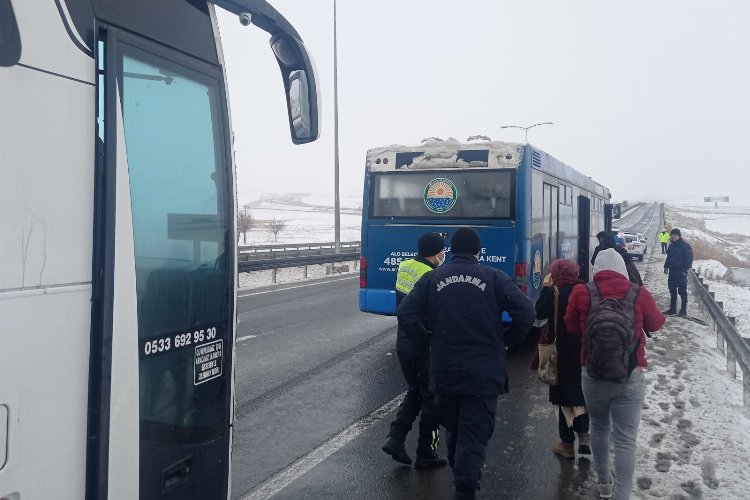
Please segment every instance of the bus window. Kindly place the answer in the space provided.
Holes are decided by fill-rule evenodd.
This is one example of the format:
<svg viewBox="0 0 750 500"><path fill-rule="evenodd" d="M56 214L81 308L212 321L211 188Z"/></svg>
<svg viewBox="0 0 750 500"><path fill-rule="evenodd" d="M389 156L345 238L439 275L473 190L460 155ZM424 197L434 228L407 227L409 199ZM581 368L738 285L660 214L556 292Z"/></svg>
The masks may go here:
<svg viewBox="0 0 750 500"><path fill-rule="evenodd" d="M227 378L223 372L223 349L228 348L229 297L232 284L227 258L228 235L231 230L231 214L227 212L226 178L218 81L122 43L123 52L122 67L123 115L130 182L138 307L138 337L142 344L140 367L140 410L142 435L163 440L171 433L177 434L171 439L206 441L222 433L227 410L223 397ZM196 368L197 344L201 347L209 341L217 342L206 359L216 365L215 375L197 379L206 372Z"/></svg>
<svg viewBox="0 0 750 500"><path fill-rule="evenodd" d="M503 219L513 219L515 215L514 207L515 195L515 170L473 171L447 171L378 173L371 178L373 183L371 217L406 218L425 217L449 219L462 218L480 219L484 218ZM447 209L431 209L425 201L428 196L429 187L435 180L445 179L445 183L452 196L453 204L446 205Z"/></svg>

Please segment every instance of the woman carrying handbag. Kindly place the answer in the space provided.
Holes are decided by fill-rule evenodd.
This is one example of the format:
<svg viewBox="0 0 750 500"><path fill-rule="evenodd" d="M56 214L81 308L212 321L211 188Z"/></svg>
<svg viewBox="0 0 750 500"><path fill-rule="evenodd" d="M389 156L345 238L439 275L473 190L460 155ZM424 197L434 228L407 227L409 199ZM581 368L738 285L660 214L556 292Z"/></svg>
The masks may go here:
<svg viewBox="0 0 750 500"><path fill-rule="evenodd" d="M564 458L575 458L574 444L577 433L579 439L578 454L590 454L589 419L585 406L581 382L581 365L580 361L581 345L580 337L568 334L563 318L566 310L569 296L574 286L585 282L578 278L580 268L575 262L564 259L558 259L551 264L549 274L545 277L543 289L536 304L536 319L547 319L550 325L550 331L555 333L556 341L558 376L557 385L549 385L549 401L558 407L558 425L560 440L550 450Z"/></svg>

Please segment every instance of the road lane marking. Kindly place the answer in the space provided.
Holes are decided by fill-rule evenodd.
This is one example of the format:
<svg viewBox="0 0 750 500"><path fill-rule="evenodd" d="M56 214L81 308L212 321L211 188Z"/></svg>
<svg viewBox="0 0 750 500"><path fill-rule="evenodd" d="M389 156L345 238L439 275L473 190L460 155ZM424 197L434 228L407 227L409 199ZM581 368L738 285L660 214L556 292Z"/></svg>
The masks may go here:
<svg viewBox="0 0 750 500"><path fill-rule="evenodd" d="M332 283L340 281L345 281L350 279L354 279L359 277L358 275L354 276L348 277L325 281L320 282L308 283L302 285L298 285L281 288L274 288L274 289L240 295L239 293L237 296L239 298L270 293L288 290L309 286Z"/></svg>
<svg viewBox="0 0 750 500"><path fill-rule="evenodd" d="M249 335L237 338L236 342L241 342L245 340L257 338L257 335L252 334L250 335Z"/></svg>
<svg viewBox="0 0 750 500"><path fill-rule="evenodd" d="M394 412L404 397L405 391L371 413L357 421L286 468L270 478L241 498L241 500L264 500L272 497L329 457L334 453L356 438L385 417Z"/></svg>

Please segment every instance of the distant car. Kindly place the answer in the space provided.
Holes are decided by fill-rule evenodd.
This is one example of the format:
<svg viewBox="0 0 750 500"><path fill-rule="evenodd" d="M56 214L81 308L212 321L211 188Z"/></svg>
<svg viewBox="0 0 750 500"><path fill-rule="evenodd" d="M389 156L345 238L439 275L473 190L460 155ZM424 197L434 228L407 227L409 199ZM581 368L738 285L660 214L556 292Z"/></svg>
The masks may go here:
<svg viewBox="0 0 750 500"><path fill-rule="evenodd" d="M627 253L630 257L633 257L640 261L643 261L645 253L646 248L645 244L641 242L636 233L623 233L624 240Z"/></svg>
<svg viewBox="0 0 750 500"><path fill-rule="evenodd" d="M648 247L647 244L647 238L641 233L636 233L636 235L643 245L644 247L644 253L646 252Z"/></svg>

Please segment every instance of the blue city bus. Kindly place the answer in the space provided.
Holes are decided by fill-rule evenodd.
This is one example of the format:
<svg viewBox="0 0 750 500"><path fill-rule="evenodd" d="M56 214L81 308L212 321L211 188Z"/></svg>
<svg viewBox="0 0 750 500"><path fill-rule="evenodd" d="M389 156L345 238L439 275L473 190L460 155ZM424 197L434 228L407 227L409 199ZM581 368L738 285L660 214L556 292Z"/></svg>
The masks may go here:
<svg viewBox="0 0 750 500"><path fill-rule="evenodd" d="M479 233L482 243L480 262L503 271L533 300L537 299L550 263L559 257L575 261L581 266L581 277L587 280L591 272L590 256L596 243L595 235L611 225L610 190L532 145L493 141L462 143L453 139L430 139L417 146L395 145L368 150L366 163L361 232L360 311L394 316L396 307L394 287L396 271L400 262L415 255L417 238L426 231L439 232L445 237L449 256L451 235L458 227L472 227Z"/></svg>

